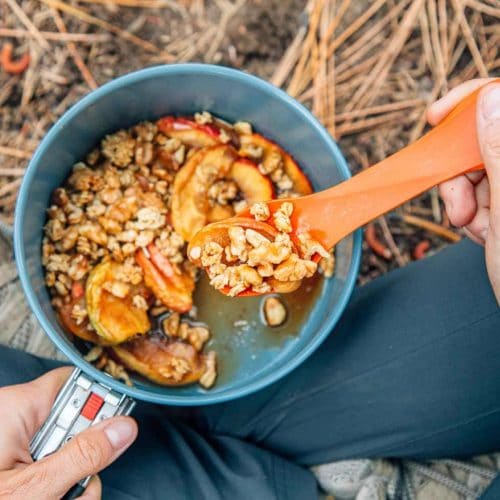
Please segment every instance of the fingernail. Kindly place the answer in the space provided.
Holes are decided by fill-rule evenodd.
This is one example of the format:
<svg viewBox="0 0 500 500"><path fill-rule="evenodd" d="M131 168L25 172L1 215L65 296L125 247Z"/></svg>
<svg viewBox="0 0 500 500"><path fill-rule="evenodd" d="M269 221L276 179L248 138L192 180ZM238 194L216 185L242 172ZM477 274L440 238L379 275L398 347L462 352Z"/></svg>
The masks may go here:
<svg viewBox="0 0 500 500"><path fill-rule="evenodd" d="M488 235L488 228L484 228L484 229L480 231L480 235L485 243Z"/></svg>
<svg viewBox="0 0 500 500"><path fill-rule="evenodd" d="M500 85L494 85L485 92L482 97L481 104L482 112L485 119L489 120L493 120L500 119Z"/></svg>
<svg viewBox="0 0 500 500"><path fill-rule="evenodd" d="M113 448L117 450L121 449L130 444L133 439L135 435L135 427L130 420L121 419L114 421L110 421L104 430L107 437Z"/></svg>

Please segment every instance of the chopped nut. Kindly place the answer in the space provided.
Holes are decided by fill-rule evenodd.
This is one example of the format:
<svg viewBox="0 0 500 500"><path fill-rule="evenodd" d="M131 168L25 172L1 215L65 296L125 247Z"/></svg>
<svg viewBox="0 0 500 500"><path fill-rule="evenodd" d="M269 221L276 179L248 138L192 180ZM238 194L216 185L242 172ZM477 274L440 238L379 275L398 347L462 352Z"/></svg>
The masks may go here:
<svg viewBox="0 0 500 500"><path fill-rule="evenodd" d="M133 306L139 309L147 311L149 306L146 300L142 295L137 294L133 296L132 301Z"/></svg>
<svg viewBox="0 0 500 500"><path fill-rule="evenodd" d="M152 229L158 229L165 225L165 217L158 209L150 207L146 207L138 210L136 215L137 219L135 225L139 230Z"/></svg>
<svg viewBox="0 0 500 500"><path fill-rule="evenodd" d="M207 111L204 111L200 113L198 112L194 114L195 121L200 124L206 124L211 123L213 122L213 118L211 114Z"/></svg>
<svg viewBox="0 0 500 500"><path fill-rule="evenodd" d="M107 236L105 232L99 225L91 223L80 225L79 230L79 234L84 237L98 245L106 246L107 242Z"/></svg>
<svg viewBox="0 0 500 500"><path fill-rule="evenodd" d="M208 194L209 198L213 203L217 203L221 205L227 205L231 201L235 199L238 193L238 187L235 182L231 181L223 180L219 180L211 185L208 190Z"/></svg>
<svg viewBox="0 0 500 500"><path fill-rule="evenodd" d="M286 321L287 315L287 311L284 305L280 299L276 296L272 296L264 299L263 306L263 314L265 321L268 326L275 327L280 326Z"/></svg>
<svg viewBox="0 0 500 500"><path fill-rule="evenodd" d="M320 260L319 265L318 264L319 269L325 277L325 278L329 278L333 276L335 267L335 260L334 256L332 252L329 252L329 253L328 257L324 257Z"/></svg>
<svg viewBox="0 0 500 500"><path fill-rule="evenodd" d="M86 257L82 255L78 255L72 260L68 270L68 275L72 280L77 281L82 280L89 271L89 263Z"/></svg>
<svg viewBox="0 0 500 500"><path fill-rule="evenodd" d="M101 145L103 155L109 159L114 164L119 167L125 167L131 163L134 154L135 146L135 141L126 131L122 130L116 133L106 136Z"/></svg>
<svg viewBox="0 0 500 500"><path fill-rule="evenodd" d="M252 291L257 293L259 294L263 294L271 292L272 290L271 286L267 282L263 282L259 285L255 286L252 287Z"/></svg>
<svg viewBox="0 0 500 500"><path fill-rule="evenodd" d="M250 123L242 121L241 121L234 123L233 128L238 134L247 135L253 134L252 133L252 127Z"/></svg>
<svg viewBox="0 0 500 500"><path fill-rule="evenodd" d="M261 246L264 245L268 245L271 243L269 239L264 236L260 233L252 229L246 229L245 231L245 235L246 241L252 245L252 247L256 248Z"/></svg>
<svg viewBox="0 0 500 500"><path fill-rule="evenodd" d="M259 165L259 169L263 174L267 175L279 170L282 174L283 163L283 159L280 153L276 151L272 151L265 159L265 161Z"/></svg>
<svg viewBox="0 0 500 500"><path fill-rule="evenodd" d="M62 239L64 235L64 227L58 219L50 219L45 226L45 233L49 239L54 242L58 241Z"/></svg>
<svg viewBox="0 0 500 500"><path fill-rule="evenodd" d="M224 129L220 129L219 135L218 139L219 137L220 142L224 143L225 144L229 143L231 141L231 137Z"/></svg>
<svg viewBox="0 0 500 500"><path fill-rule="evenodd" d="M217 375L216 368L216 355L215 351L210 351L205 358L205 363L206 369L199 381L199 382L204 388L208 388L212 387L215 381Z"/></svg>
<svg viewBox="0 0 500 500"><path fill-rule="evenodd" d="M104 352L104 351L103 347L99 346L93 346L89 351L84 357L84 358L87 362L92 363L98 360Z"/></svg>
<svg viewBox="0 0 500 500"><path fill-rule="evenodd" d="M113 295L118 298L125 298L130 292L130 286L122 281L115 280L111 280L103 283L103 289L107 291Z"/></svg>
<svg viewBox="0 0 500 500"><path fill-rule="evenodd" d="M193 260L197 260L201 257L202 249L200 246L194 246L196 247L192 247L190 251L190 258Z"/></svg>
<svg viewBox="0 0 500 500"><path fill-rule="evenodd" d="M86 213L89 218L94 219L98 218L98 217L103 215L106 211L106 206L98 199L94 199L86 208Z"/></svg>
<svg viewBox="0 0 500 500"><path fill-rule="evenodd" d="M250 211L251 215L253 215L256 221L264 221L270 218L270 212L268 207L266 203L258 202L260 203L255 203L251 206Z"/></svg>
<svg viewBox="0 0 500 500"><path fill-rule="evenodd" d="M165 334L169 336L174 337L178 336L178 334L180 323L180 315L174 312L170 314L167 318L163 320L162 327Z"/></svg>
<svg viewBox="0 0 500 500"><path fill-rule="evenodd" d="M74 225L78 224L82 222L84 217L84 213L82 209L79 207L75 206L71 204L68 204L68 206L71 206L67 215L67 220L70 225Z"/></svg>
<svg viewBox="0 0 500 500"><path fill-rule="evenodd" d="M222 257L223 249L218 243L210 242L203 246L201 256L201 262L203 266L207 267L216 264L220 263Z"/></svg>
<svg viewBox="0 0 500 500"><path fill-rule="evenodd" d="M56 290L59 295L64 296L68 295L68 289L61 281L57 280L54 285L54 286Z"/></svg>
<svg viewBox="0 0 500 500"><path fill-rule="evenodd" d="M61 241L61 247L63 251L68 251L72 249L76 244L78 239L79 233L77 227L70 227L64 231L64 235Z"/></svg>
<svg viewBox="0 0 500 500"><path fill-rule="evenodd" d="M149 230L145 230L140 232L135 241L135 244L139 247L145 247L149 245L154 239L155 235L153 231Z"/></svg>
<svg viewBox="0 0 500 500"><path fill-rule="evenodd" d="M98 193L98 199L107 205L112 205L118 202L122 197L122 193L120 189L116 188L105 188Z"/></svg>
<svg viewBox="0 0 500 500"><path fill-rule="evenodd" d="M329 258L330 254L319 242L315 240L307 233L300 233L298 237L300 244L300 248L302 255L303 259L310 259L316 254L324 258Z"/></svg>
<svg viewBox="0 0 500 500"><path fill-rule="evenodd" d="M143 122L133 127L133 131L136 135L138 139L148 142L152 142L157 132L157 127L155 123L149 122Z"/></svg>
<svg viewBox="0 0 500 500"><path fill-rule="evenodd" d="M293 211L293 207L292 203L288 202L284 202L280 207L273 215L274 225L278 230L287 233L291 233L292 229L290 218Z"/></svg>
<svg viewBox="0 0 500 500"><path fill-rule="evenodd" d="M45 282L48 287L52 287L55 285L56 279L56 274L53 272L47 272L45 275Z"/></svg>
<svg viewBox="0 0 500 500"><path fill-rule="evenodd" d="M46 267L49 272L64 272L62 273L68 272L70 261L70 256L66 254L52 254L48 256Z"/></svg>
<svg viewBox="0 0 500 500"><path fill-rule="evenodd" d="M103 186L103 180L99 173L87 167L84 163L81 162L76 164L73 168L73 172L68 180L68 184L79 191L85 191L96 190Z"/></svg>
<svg viewBox="0 0 500 500"><path fill-rule="evenodd" d="M52 194L52 199L53 203L60 207L65 207L69 201L69 198L67 192L65 188L59 187L61 188L56 188Z"/></svg>
<svg viewBox="0 0 500 500"><path fill-rule="evenodd" d="M270 277L274 274L274 269L272 264L268 262L265 262L257 266L257 272L263 277Z"/></svg>
<svg viewBox="0 0 500 500"><path fill-rule="evenodd" d="M136 164L141 165L148 165L152 162L154 157L153 144L150 142L146 142L138 141L135 147L134 158Z"/></svg>
<svg viewBox="0 0 500 500"><path fill-rule="evenodd" d="M71 311L71 316L75 321L77 325L81 325L86 319L88 315L85 307L77 303L73 307Z"/></svg>
<svg viewBox="0 0 500 500"><path fill-rule="evenodd" d="M132 243L125 243L122 247L121 249L124 256L126 256L134 254L136 250L136 246Z"/></svg>
<svg viewBox="0 0 500 500"><path fill-rule="evenodd" d="M277 266L274 272L274 277L280 281L298 281L308 277L312 276L317 269L317 265L315 262L301 259L295 254L291 254L288 259Z"/></svg>
<svg viewBox="0 0 500 500"><path fill-rule="evenodd" d="M96 148L89 153L86 158L86 163L91 166L92 166L96 165L100 157L100 153L99 149Z"/></svg>
<svg viewBox="0 0 500 500"><path fill-rule="evenodd" d="M193 326L188 329L187 338L189 342L197 351L201 351L204 345L210 337L210 332L208 328L204 326Z"/></svg>
<svg viewBox="0 0 500 500"><path fill-rule="evenodd" d="M231 242L230 249L231 253L235 256L239 258L242 262L246 261L248 256L247 253L247 249L245 231L241 228L237 226L231 226L228 230L228 234Z"/></svg>
<svg viewBox="0 0 500 500"><path fill-rule="evenodd" d="M285 174L284 173L278 181L277 180L277 185L279 190L284 191L291 190L293 187L293 182L289 176Z"/></svg>
<svg viewBox="0 0 500 500"><path fill-rule="evenodd" d="M262 158L263 154L263 149L261 146L250 144L246 144L240 151L240 153L244 156L249 157L254 159L258 159Z"/></svg>
<svg viewBox="0 0 500 500"><path fill-rule="evenodd" d="M123 231L117 234L117 240L121 242L125 242L130 243L135 241L138 236L138 232L132 229L130 230Z"/></svg>
<svg viewBox="0 0 500 500"><path fill-rule="evenodd" d="M102 216L98 218L99 223L102 227L108 234L115 235L119 234L122 230L122 225L118 222L112 219L105 217Z"/></svg>

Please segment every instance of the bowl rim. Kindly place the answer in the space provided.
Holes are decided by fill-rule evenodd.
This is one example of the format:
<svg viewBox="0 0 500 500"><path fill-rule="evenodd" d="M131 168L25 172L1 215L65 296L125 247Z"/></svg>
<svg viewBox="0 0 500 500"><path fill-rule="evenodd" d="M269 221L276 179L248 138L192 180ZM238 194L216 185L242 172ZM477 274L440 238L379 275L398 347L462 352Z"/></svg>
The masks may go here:
<svg viewBox="0 0 500 500"><path fill-rule="evenodd" d="M362 244L362 229L353 233L352 258L343 289L337 304L336 311L327 318L311 342L288 362L274 371L242 387L233 388L219 394L207 392L186 396L162 395L144 388L130 387L112 378L83 359L82 355L77 355L55 330L42 308L28 275L22 233L22 222L27 214L27 188L34 180L39 160L47 147L54 140L61 129L83 110L103 97L119 89L141 81L160 76L168 77L175 74L190 73L202 76L213 75L234 79L253 85L295 109L323 139L327 145L338 167L346 178L352 177L346 161L336 142L309 110L278 87L260 78L242 71L222 66L198 63L180 63L146 68L123 75L90 92L71 107L58 119L41 141L29 163L21 185L15 211L14 224L14 248L16 264L23 289L31 309L45 332L56 346L73 364L105 386L136 399L165 405L186 406L206 405L228 401L244 396L266 387L284 377L311 355L327 337L340 318L353 292L360 264Z"/></svg>

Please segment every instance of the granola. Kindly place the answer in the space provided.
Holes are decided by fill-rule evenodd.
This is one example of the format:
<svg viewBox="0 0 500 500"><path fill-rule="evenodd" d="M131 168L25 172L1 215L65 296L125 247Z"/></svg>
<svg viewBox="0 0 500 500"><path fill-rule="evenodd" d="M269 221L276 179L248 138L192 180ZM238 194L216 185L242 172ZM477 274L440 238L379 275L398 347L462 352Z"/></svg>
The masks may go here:
<svg viewBox="0 0 500 500"><path fill-rule="evenodd" d="M287 201L272 216L264 202L273 198L294 197L312 192L308 180L291 157L274 143L255 133L249 122L224 123L205 110L187 118L166 117L155 122L146 122L109 134L85 158L74 165L66 181L53 192L48 209L42 248L42 261L45 268L45 282L63 328L93 346L85 359L130 385L129 371L137 372L160 384L177 385L197 382L206 389L214 385L217 375L216 352L208 351L206 345L212 334L208 325L192 322L196 315L193 294L198 276L196 267L188 259L200 260L207 269L212 285L235 296L247 289L260 293L271 293L270 279L298 280L315 272L317 265L311 258L319 254L325 277L333 273L333 256L306 237L300 240L301 257L297 256L289 236L293 206ZM208 223L231 217L249 207L256 220L273 222L280 233L272 240L251 229L232 228L228 245L214 243L203 248L193 248L187 256L187 245L194 233ZM152 318L169 313L163 323L163 336L152 333ZM269 324L282 319L275 313Z"/></svg>

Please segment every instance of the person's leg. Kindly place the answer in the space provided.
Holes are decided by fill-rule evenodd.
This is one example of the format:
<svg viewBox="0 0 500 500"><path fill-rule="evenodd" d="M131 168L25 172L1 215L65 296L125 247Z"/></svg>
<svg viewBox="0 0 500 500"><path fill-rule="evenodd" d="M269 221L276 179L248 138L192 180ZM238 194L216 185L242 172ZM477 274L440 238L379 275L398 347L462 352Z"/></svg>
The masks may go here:
<svg viewBox="0 0 500 500"><path fill-rule="evenodd" d="M290 500L314 499L317 495L316 481L310 472L270 452L236 438L220 436L206 436L175 418L166 418L160 408L139 402L133 416L139 421L139 438L126 453L100 474L103 485L103 498L111 500L158 500L164 498L171 500L205 499L210 500L238 498L242 500L271 500L286 498ZM62 364L57 362L42 359L0 345L0 387L29 381Z"/></svg>
<svg viewBox="0 0 500 500"><path fill-rule="evenodd" d="M486 275L482 248L465 241L429 258L387 275L357 290L341 321L327 340L310 359L288 376L267 389L239 400L200 410L200 425L214 433L240 437L304 465L357 457L417 457L464 456L500 449L500 310L494 298Z"/></svg>

